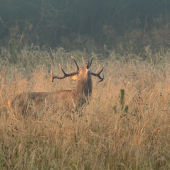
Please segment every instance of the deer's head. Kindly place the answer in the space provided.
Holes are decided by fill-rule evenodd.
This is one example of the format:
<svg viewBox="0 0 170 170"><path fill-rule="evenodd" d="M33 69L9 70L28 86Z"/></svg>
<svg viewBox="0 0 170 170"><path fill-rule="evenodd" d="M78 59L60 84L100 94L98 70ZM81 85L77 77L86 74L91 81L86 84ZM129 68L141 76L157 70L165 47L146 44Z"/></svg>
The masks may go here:
<svg viewBox="0 0 170 170"><path fill-rule="evenodd" d="M51 72L52 76L52 82L54 78L61 79L63 79L67 77L71 77L71 79L76 80L78 80L77 85L75 91L79 92L80 93L91 94L92 90L92 80L91 75L96 76L100 79L100 82L103 81L104 77L104 74L101 78L100 74L103 70L103 68L97 74L92 72L91 70L92 58L91 61L89 61L85 62L84 66L80 68L79 68L77 63L73 57L72 58L73 60L76 65L77 69L77 71L70 73L69 74L65 73L65 72L60 65L59 65L64 75L65 76L61 77L56 76L52 73Z"/></svg>

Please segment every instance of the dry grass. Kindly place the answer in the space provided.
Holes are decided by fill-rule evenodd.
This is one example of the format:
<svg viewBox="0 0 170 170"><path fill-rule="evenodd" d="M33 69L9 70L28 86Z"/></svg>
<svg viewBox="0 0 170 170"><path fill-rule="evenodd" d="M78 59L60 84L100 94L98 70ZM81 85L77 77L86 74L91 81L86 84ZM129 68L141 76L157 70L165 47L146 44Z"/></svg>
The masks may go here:
<svg viewBox="0 0 170 170"><path fill-rule="evenodd" d="M62 81L58 80L53 83L50 82L49 67L51 64L51 59L47 60L47 64L41 64L42 60L37 68L32 67L32 65L25 65L25 68L21 66L22 60L15 66L9 63L1 62L0 107L0 169L15 169L20 170L25 169L51 169L49 170L59 169L63 170L68 169L91 169L95 170L106 169L122 170L127 169L137 170L138 169L170 169L170 77L170 67L168 58L170 53L166 52L162 60L162 53L157 54L159 59L157 62L143 62L135 59L127 62L115 60L103 61L106 76L104 82L100 83L94 78L93 83L93 94L89 103L81 112L81 114L74 113L71 118L62 116L62 113L51 113L50 110L40 117L34 120L31 116L26 119L16 116L5 106L8 99L17 94L28 91L52 91L75 88L69 78ZM65 64L65 60L70 64L72 59L66 60L63 55L69 56L69 54L56 52L52 52L56 58L61 61L67 70L73 69L69 64ZM102 67L94 60L92 70L97 70ZM81 54L75 52L75 58L79 58L79 64L82 65ZM125 92L125 96L121 96L120 91L122 88ZM36 58L32 52L28 52L28 56L32 56ZM55 67L54 72L56 73L60 70ZM33 59L25 56L28 61ZM32 62L38 65L38 61ZM57 60L53 62L57 65ZM39 50L38 55L42 54Z"/></svg>

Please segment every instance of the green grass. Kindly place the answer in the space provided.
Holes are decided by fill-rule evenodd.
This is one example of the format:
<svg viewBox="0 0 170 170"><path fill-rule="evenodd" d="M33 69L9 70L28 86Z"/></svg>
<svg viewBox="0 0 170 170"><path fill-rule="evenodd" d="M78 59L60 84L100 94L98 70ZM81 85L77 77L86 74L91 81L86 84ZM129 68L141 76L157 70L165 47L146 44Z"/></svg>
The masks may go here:
<svg viewBox="0 0 170 170"><path fill-rule="evenodd" d="M155 59L148 61L142 61L138 58L126 59L122 56L120 60L116 60L116 54L113 52L109 60L105 60L94 54L94 58L92 66L92 71L97 71L104 65L105 80L100 84L94 76L93 81L93 93L89 102L80 113L74 113L71 118L63 115L65 113L54 113L49 110L44 114L35 119L30 116L24 118L15 114L6 106L6 102L14 96L23 92L40 91L53 92L63 89L72 89L76 86L69 78L62 80L56 80L53 84L50 80L50 69L53 64L53 71L58 75L62 74L58 66L59 62L67 72L75 69L70 57L71 55L77 59L80 66L83 65L82 55L87 60L86 54L76 51L67 53L60 49L50 53L41 51L38 49L28 49L16 54L17 61L15 65L10 62L10 54L6 51L1 52L0 85L0 169L4 170L9 169L25 170L36 169L41 169L48 170L57 169L61 170L68 169L83 169L87 170L92 169L96 170L105 169L123 170L126 169L132 170L143 169L170 169L170 115L170 76L169 57L170 53L168 51L150 55ZM154 58L156 54L157 59Z"/></svg>

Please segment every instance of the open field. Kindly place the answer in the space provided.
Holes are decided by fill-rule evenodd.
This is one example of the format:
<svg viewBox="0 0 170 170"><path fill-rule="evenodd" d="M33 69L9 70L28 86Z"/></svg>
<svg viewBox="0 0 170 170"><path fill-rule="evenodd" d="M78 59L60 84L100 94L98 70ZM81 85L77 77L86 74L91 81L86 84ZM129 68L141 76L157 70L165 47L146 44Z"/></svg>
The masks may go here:
<svg viewBox="0 0 170 170"><path fill-rule="evenodd" d="M170 169L170 54L169 50L163 50L153 55L147 48L148 61L142 61L140 57L131 55L123 56L118 56L112 52L110 60L105 60L94 54L94 58L92 68L94 72L100 70L104 64L105 81L98 83L98 79L93 78L93 94L87 105L83 109L76 113L71 113L71 116L64 116L64 113L54 113L49 110L44 114L40 113L36 119L31 116L24 118L11 111L6 105L7 101L14 96L23 92L54 92L58 90L69 89L73 89L76 85L69 78L62 80L56 80L52 83L50 80L50 69L52 64L54 73L61 75L63 73L59 70L58 63L60 62L64 69L69 72L74 70L75 68L70 58L71 55L77 59L80 66L83 66L83 60L91 59L80 52L74 52L66 53L60 49L57 51L51 51L51 55L47 52L43 52L34 49L29 51L24 50L19 54L14 55L12 61L9 53L5 49L1 52L0 73L0 170L10 169L21 170L42 169L47 170L86 169L101 170L105 169L110 170L138 170L142 169L151 170Z"/></svg>

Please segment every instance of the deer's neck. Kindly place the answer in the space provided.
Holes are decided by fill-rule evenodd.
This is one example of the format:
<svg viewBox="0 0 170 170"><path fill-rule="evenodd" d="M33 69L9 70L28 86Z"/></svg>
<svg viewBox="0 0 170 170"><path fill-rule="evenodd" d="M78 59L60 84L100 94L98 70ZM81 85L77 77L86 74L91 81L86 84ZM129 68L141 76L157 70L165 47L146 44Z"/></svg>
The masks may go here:
<svg viewBox="0 0 170 170"><path fill-rule="evenodd" d="M90 96L92 92L92 83L91 76L89 79L85 81L81 80L78 81L75 91L74 89L73 92L74 93L78 96L80 96L84 95L86 97Z"/></svg>

